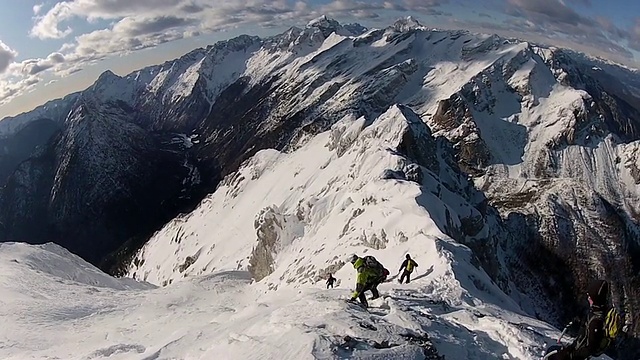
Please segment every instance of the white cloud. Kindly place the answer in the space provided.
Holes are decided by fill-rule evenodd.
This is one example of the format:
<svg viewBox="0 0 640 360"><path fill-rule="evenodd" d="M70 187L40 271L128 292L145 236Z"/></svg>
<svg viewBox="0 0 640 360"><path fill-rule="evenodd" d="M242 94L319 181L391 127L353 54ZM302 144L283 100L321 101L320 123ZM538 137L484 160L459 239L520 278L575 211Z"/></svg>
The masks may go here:
<svg viewBox="0 0 640 360"><path fill-rule="evenodd" d="M44 5L44 4L40 3L42 4L37 4L32 7L34 15L38 15L42 9Z"/></svg>
<svg viewBox="0 0 640 360"><path fill-rule="evenodd" d="M27 76L34 75L49 69L57 65L65 62L65 58L63 54L56 52L49 55L43 59L29 59L24 61L20 63L16 66L23 75Z"/></svg>
<svg viewBox="0 0 640 360"><path fill-rule="evenodd" d="M58 52L63 53L68 53L75 49L77 45L76 43L67 42L62 45L58 51Z"/></svg>
<svg viewBox="0 0 640 360"><path fill-rule="evenodd" d="M66 60L63 66L53 66L56 71L76 71L85 65L112 55L120 55L183 38L250 24L265 27L303 23L322 14L326 14L332 17L350 17L360 19L376 19L387 10L392 10L425 15L444 15L437 8L450 0L331 0L320 3L309 0L97 0L65 0L57 3L43 15L36 18L36 23L31 30L31 35L43 39L68 37L75 30L69 27L71 19L78 19L93 23L99 20L113 21L109 27L86 33L76 34L75 39L63 45L59 52L65 56ZM600 31L596 21L580 15L559 0L542 0L538 3L529 3L524 0L505 0L513 20L521 23L528 18L536 19L534 28L526 30L539 35L563 33L575 37L577 42L585 40L578 37L587 35L604 48L611 48L622 54L625 48L619 47ZM611 29L618 30L618 37L627 39L631 47L638 47L640 36L631 37L632 31L624 32L609 24ZM29 72L36 73L52 66L50 62L29 68ZM502 23L484 28L488 32L494 27L515 28L515 24ZM587 0L573 0L581 3Z"/></svg>
<svg viewBox="0 0 640 360"><path fill-rule="evenodd" d="M1 41L0 42L0 73L2 73L7 70L9 66L14 60L17 55L16 51L12 49Z"/></svg>
<svg viewBox="0 0 640 360"><path fill-rule="evenodd" d="M66 60L64 55L58 52L51 53L45 58L28 59L21 62L14 62L17 53L1 42L0 43L0 80L0 106L4 105L17 97L34 90L37 84L42 80L38 75L44 71L62 65Z"/></svg>
<svg viewBox="0 0 640 360"><path fill-rule="evenodd" d="M192 4L194 1L180 0L77 0L59 2L43 16L39 18L31 31L31 35L43 39L51 39L64 38L72 33L73 29L67 26L64 30L61 29L62 23L76 17L82 18L88 21L93 21L99 19L117 19L140 14L144 14L148 16L159 15L176 12L181 13L185 12L180 10L179 5Z"/></svg>
<svg viewBox="0 0 640 360"><path fill-rule="evenodd" d="M74 52L67 57L72 62L84 62L98 59L110 55L116 55L151 47L178 39L183 38L185 33L184 28L195 21L192 20L170 16L162 16L153 18L139 17L127 17L114 24L111 29L104 29L81 35L76 38L77 44L73 48ZM65 49L72 49L68 45Z"/></svg>
<svg viewBox="0 0 640 360"><path fill-rule="evenodd" d="M372 18L377 16L376 10L393 9L407 11L419 11L428 13L449 0L333 0L321 5L312 0L228 0L222 1L200 0L68 0L56 4L42 16L38 17L36 23L31 30L31 35L42 39L63 38L72 34L73 30L67 23L73 18L79 18L91 22L99 19L120 21L127 18L139 18L143 16L147 18L156 18L169 15L173 17L191 20L197 19L203 23L202 30L218 30L229 26L247 23L252 23L257 25L272 26L280 24L286 20L296 19L301 20L313 18L321 14L338 15L350 15L363 18Z"/></svg>
<svg viewBox="0 0 640 360"><path fill-rule="evenodd" d="M212 1L192 0L77 0L58 3L36 22L31 31L32 35L43 39L67 37L73 30L64 23L71 18L81 18L89 22L100 19L111 19L116 20L110 27L76 35L74 42L67 42L59 51L66 56L67 69L60 67L61 71L75 69L82 64L112 55L120 55L190 36L224 29L245 24L272 26L299 21L316 17L319 13L305 1L271 0L230 0L211 6ZM366 16L362 8L359 15Z"/></svg>
<svg viewBox="0 0 640 360"><path fill-rule="evenodd" d="M38 20L30 32L30 35L43 39L56 39L65 37L71 33L72 29L68 27L64 30L59 29L60 22L67 20L74 16L73 11L68 2L58 3L43 16L38 18Z"/></svg>
<svg viewBox="0 0 640 360"><path fill-rule="evenodd" d="M170 29L180 28L191 25L195 22L194 19L184 18L169 15L167 16L159 16L151 18L141 17L128 17L115 24L112 30L114 33L122 35L125 37L134 37L162 33Z"/></svg>
<svg viewBox="0 0 640 360"><path fill-rule="evenodd" d="M36 76L29 76L18 81L4 80L0 78L0 106L4 105L9 102L13 99L19 96L32 90L35 86L41 79Z"/></svg>
<svg viewBox="0 0 640 360"><path fill-rule="evenodd" d="M621 28L609 19L601 16L594 17L586 16L580 13L566 1L558 0L540 0L536 1L520 0L508 0L507 14L514 16L518 20L525 19L534 23L538 34L551 38L563 33L572 42L594 48L599 50L601 56L606 53L632 60L634 56L630 49L640 50L640 27ZM571 3L587 6L591 4L589 0L572 0ZM627 42L628 48L621 45L625 40ZM636 24L640 24L640 16L636 20Z"/></svg>
<svg viewBox="0 0 640 360"><path fill-rule="evenodd" d="M365 10L370 10L382 8L383 6L382 4L366 3L361 1L345 0L334 0L334 1L322 7L321 6L321 10L334 11L342 11Z"/></svg>

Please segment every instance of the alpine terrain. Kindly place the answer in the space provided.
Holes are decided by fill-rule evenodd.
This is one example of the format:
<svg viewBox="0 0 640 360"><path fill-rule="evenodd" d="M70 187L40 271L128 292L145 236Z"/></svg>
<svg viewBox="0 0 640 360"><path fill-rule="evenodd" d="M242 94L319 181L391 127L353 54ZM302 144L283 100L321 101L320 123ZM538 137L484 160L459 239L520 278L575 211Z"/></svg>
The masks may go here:
<svg viewBox="0 0 640 360"><path fill-rule="evenodd" d="M1 358L212 359L224 354L229 358L424 359L538 359L546 344L556 341L564 324L587 309L585 289L590 279L605 278L612 284L613 303L623 315L631 336L610 350L615 359L640 359L640 142L640 75L637 71L572 51L490 35L430 29L407 17L382 30L320 18L271 38L243 36L190 52L181 58L121 76L106 71L90 88L0 122L0 247L2 320L12 325L0 331ZM357 276L348 258L352 255L374 255L392 274L369 310L342 301L349 298ZM420 264L410 284L397 284L395 271L408 252ZM339 280L336 289L324 289L324 281L330 272ZM26 336L35 323L43 340L38 342ZM115 280L92 265L124 278Z"/></svg>

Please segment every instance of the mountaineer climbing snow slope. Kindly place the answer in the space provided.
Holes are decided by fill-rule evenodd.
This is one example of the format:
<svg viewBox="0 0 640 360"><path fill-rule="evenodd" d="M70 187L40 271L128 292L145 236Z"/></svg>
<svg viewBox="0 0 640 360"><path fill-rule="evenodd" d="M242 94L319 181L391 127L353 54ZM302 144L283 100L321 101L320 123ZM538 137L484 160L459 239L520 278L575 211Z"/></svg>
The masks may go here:
<svg viewBox="0 0 640 360"><path fill-rule="evenodd" d="M546 324L489 303L460 303L437 292L438 286L425 276L404 287L391 282L381 286L382 298L372 302L369 311L340 300L350 295L350 290L345 288L326 290L319 286L286 287L273 292L253 283L247 271L225 271L188 278L163 288L132 282L128 279L112 279L55 244L31 245L9 243L0 245L0 305L0 317L4 321L0 333L0 357L6 360L43 359L218 359L443 359L516 359L536 359L535 354L558 333ZM439 287L446 286L442 277ZM453 254L443 249L442 254Z"/></svg>
<svg viewBox="0 0 640 360"><path fill-rule="evenodd" d="M429 339L435 352L449 359L536 359L560 332L531 317L532 309L513 300L516 296L508 296L492 281L469 249L446 236L441 229L455 226L481 216L473 204L482 201L465 176L452 165L450 148L446 140L434 137L428 127L407 107L397 104L366 127L364 119L346 118L334 125L331 130L306 141L289 154L266 149L248 160L193 212L176 219L158 232L133 260L129 276L169 288L185 281L193 281L207 274L228 271L248 271L255 282L249 287L266 309L274 306L267 301L290 301L314 313L301 315L297 309L289 317L297 332L307 333L308 356L340 357L344 350L365 358L396 358L390 355L418 358L415 339ZM409 252L421 262L410 284L398 285L396 275L378 287L382 298L369 301L369 311L344 302L352 296L357 274L349 262L353 254L373 255L385 266L396 265ZM243 332L251 343L259 343L269 330L252 328ZM325 290L324 280L329 272L342 281L335 289ZM343 342L345 335L360 345L351 348Z"/></svg>
<svg viewBox="0 0 640 360"><path fill-rule="evenodd" d="M639 84L635 73L566 51L496 36L430 29L407 17L387 28L368 30L321 18L302 29L293 29L270 39L242 36L121 77L106 71L91 88L13 119L2 120L1 135L9 139L43 116L62 128L36 158L2 165L12 181L0 193L0 230L5 240L18 239L39 243L46 239L50 215L70 221L58 222L61 237L79 253L100 258L127 238L121 231L148 236L139 220L186 194L201 200L200 185L212 191L222 173L227 177L196 209L167 223L129 263L128 276L157 286L113 280L57 247L8 244L0 248L1 319L0 358L128 359L199 358L362 358L533 359L560 334L545 322L560 324L570 290L598 271L607 275L633 315L638 306L636 266L627 250L640 232L627 215L640 213L638 109L628 104ZM395 276L379 286L381 298L370 302L368 311L344 302L352 296L357 277L348 257L373 255L391 270L409 253L419 262L408 284L399 285ZM156 139L167 147L145 140L158 128L180 132ZM148 163L158 153L173 153L170 163ZM334 289L326 290L323 282L329 272L337 278ZM545 251L551 267L539 267L539 251ZM29 200L33 192L47 195L33 204ZM103 237L100 242L86 240L81 234ZM155 229L165 221L146 223L146 229ZM107 217L104 204L117 204ZM139 214L122 211L129 203ZM96 178L109 185L95 187Z"/></svg>
<svg viewBox="0 0 640 360"><path fill-rule="evenodd" d="M0 316L4 325L0 331L0 359L213 359L367 359L537 359L548 344L559 336L559 331L529 315L530 310L505 294L488 276L470 250L442 233L441 226L452 226L477 213L470 201L475 199L466 178L450 166L447 143L432 136L427 126L406 106L393 106L366 128L364 119L347 118L287 154L271 150L260 151L231 176L193 212L166 224L132 261L129 276L135 279L113 279L58 246L50 244L35 246L8 243L0 245ZM348 259L352 254L373 255L383 264L396 264L409 252L421 262L410 284L398 284L393 277L379 286L381 297L371 301L367 310L344 301L352 295L356 274ZM329 272L342 281L333 289L326 290L324 280ZM420 163L403 153L409 148Z"/></svg>

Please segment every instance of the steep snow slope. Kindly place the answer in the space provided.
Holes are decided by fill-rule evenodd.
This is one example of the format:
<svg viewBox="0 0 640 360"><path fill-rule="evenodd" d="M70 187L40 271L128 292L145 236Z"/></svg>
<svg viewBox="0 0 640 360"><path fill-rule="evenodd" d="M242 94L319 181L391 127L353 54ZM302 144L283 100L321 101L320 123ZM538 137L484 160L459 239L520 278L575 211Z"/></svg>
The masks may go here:
<svg viewBox="0 0 640 360"><path fill-rule="evenodd" d="M252 192L257 209L245 215L214 204L197 211L219 213L223 220L203 223L211 228L224 226L224 236L236 240L229 227L236 226L241 235L233 246L211 238L196 225L187 225L189 231L161 230L184 245L177 260L160 251L166 262L144 259L155 264L135 273L161 283L215 268L250 267L254 276L279 287L279 275L295 284L314 281L346 254L344 246L332 254L315 244L301 244L294 239L309 237L318 242L332 239L359 242L384 253L382 246L400 245L400 239L422 236L411 225L395 219L397 208L387 209L398 190L403 198L417 197L418 209L431 215L425 226L469 246L494 281L525 310L559 324L578 314L583 296L583 288L590 277L605 277L614 283L614 302L637 320L640 308L638 182L637 146L640 130L636 73L602 64L561 49L550 49L515 40L460 31L432 31L407 18L387 28L368 31L321 18L302 29L294 28L270 39L242 36L190 53L181 58L120 77L107 72L82 95L72 111L92 100L99 112L83 119L110 119L108 108L126 116L114 116L123 129L134 123L137 130L131 135L167 130L198 139L184 156L186 167L156 167L135 189L123 185L124 199L115 199L109 187L105 191L59 194L58 198L71 198L82 218L61 228L47 205L54 180L41 174L65 172L56 165L58 149L45 148L10 175L13 186L0 190L0 222L13 221L10 236L40 242L52 227L73 244L85 244L85 234L103 234L114 247L124 242L125 255L183 207L175 205L191 195L195 200L186 204L188 209L260 150L268 149L253 160L259 167L273 168L290 157L282 154L313 141L314 135L330 130L355 135L363 125L350 126L354 120L367 126L397 102L413 109L429 127L450 141L438 140L416 137L389 140L398 154L425 147L410 157L389 158L384 151L372 158L351 156L354 171L361 171L359 160L376 165L373 175L347 184L335 174L351 172L351 165L326 165L333 173L305 175L309 190L299 197L295 188L301 185L278 177L291 194L266 196L245 180L229 176L221 188L232 190L235 186ZM92 178L116 179L140 172L128 166L129 154L114 151L113 173L94 174ZM281 260L280 255L296 246L318 254L304 267ZM374 180L381 170L385 179L408 180L422 188L401 187L385 188L380 198ZM51 112L54 122L64 124L65 130L86 129L75 136L81 139L92 126L75 126L72 118ZM342 222L332 231L309 223L308 214ZM178 187L165 181L181 181L166 173L201 179ZM85 204L113 204L117 215L111 221L102 205L95 208ZM391 218L371 218L369 209L389 211ZM145 192L144 206L139 206L141 189L174 189L168 192ZM353 192L369 191L356 197L336 193L338 185ZM322 167L306 158L295 163L305 172L307 162ZM133 136L118 143L120 148L141 138ZM382 163L403 161L402 166L382 168ZM346 156L347 147L335 149L335 157ZM141 210L136 215L122 214L121 208ZM79 172L70 172L60 180L69 182ZM328 159L327 152L314 150L321 161ZM242 227L235 225L230 213L241 218ZM543 255L549 267L541 267L536 263ZM361 147L361 152L377 146L375 141ZM86 195L106 195L96 203ZM110 224L97 232L90 224ZM251 246L248 235L261 239ZM221 194L211 196L217 205ZM328 206L337 204L345 213ZM83 144L69 138L67 144ZM235 254L224 256L225 248Z"/></svg>
<svg viewBox="0 0 640 360"><path fill-rule="evenodd" d="M374 255L394 273L408 251L420 265L411 285L382 284L385 300L377 302L371 314L349 315L348 328L366 327L371 330L357 336L378 341L411 330L426 333L440 354L452 359L534 359L544 345L539 323L528 318L522 308L490 279L470 250L444 234L440 228L470 217L475 210L456 190L467 179L452 171L430 131L410 109L395 105L366 128L364 119L345 118L334 125L330 131L319 134L291 153L263 150L246 162L239 171L227 177L215 193L205 199L195 211L168 224L145 245L132 264L129 276L171 288L216 272L247 271L256 281L251 288L268 298L304 294L311 297L285 307L288 319L302 316L304 326L312 332L319 328L333 336L343 334L345 324L333 324L335 313L344 311L337 298L350 296L347 290L331 291L309 290L323 287L326 274L333 273L339 280L339 288L351 288L355 282L355 272L346 261L351 254ZM422 148L413 152L433 151L432 167L422 167L398 152L411 145ZM329 319L320 324L295 310L298 305L314 309L319 316ZM372 326L360 323L364 318L373 321ZM425 143L415 144L409 139L421 139ZM410 356L405 351L392 356ZM362 358L378 358L371 354ZM474 340L468 342L470 331Z"/></svg>
<svg viewBox="0 0 640 360"><path fill-rule="evenodd" d="M162 202L169 205L148 219L138 213L132 220L149 224L138 231L123 218L113 220L114 225L101 231L110 244L86 258L97 264L116 247L132 240L137 245L150 235L146 229L160 227L166 220L165 212L175 216L179 208L192 206L203 197L203 192L215 189L219 180L256 152L268 148L283 150L296 147L298 141L325 130L344 117L364 117L369 123L395 103L407 104L433 125L429 115L437 112L440 102L475 84L486 71L503 67L512 72L520 71L516 78L526 78L528 64L519 71L519 66L534 55L528 43L459 31L431 31L410 19L404 19L385 29L369 30L356 26L345 26L326 18L320 18L301 29L293 28L280 35L266 39L242 36L191 52L176 60L139 70L122 77L106 71L89 89L77 95L69 112L52 111L46 106L22 117L34 120L46 115L62 127L60 133L65 134L65 151L90 162L93 155L75 147L89 138L97 144L110 142L98 136L113 134L115 130L89 133L93 126L79 125L75 115L89 104L91 109L83 121L95 118L118 123L114 128L136 128L132 135L118 138L119 148L137 149L141 134L166 131L198 136L199 141L185 154L187 165L202 181L188 183L178 192L170 192ZM130 155L106 150L101 158L111 166L101 166L89 176L79 168L67 169L58 162L60 147L50 143L37 156L38 166L31 166L37 155L29 154L17 158L26 164L18 169L17 160L2 164L13 185L0 190L0 222L13 223L6 239L23 239L29 242L43 242L44 235L32 229L45 229L58 235L53 239L70 239L65 245L76 253L89 254L80 235L98 232L90 224L109 222L105 207L117 202L124 204L150 203L147 198L140 202L138 191L126 183L118 193L106 185L84 192L58 191L53 186L62 182L91 186L90 179L97 178L105 185L112 179L130 178ZM76 210L92 218L60 226L60 208L42 206L51 202L50 193L63 203L88 204ZM483 133L496 129L490 149L501 149L501 139L521 139L518 126L493 126L487 116ZM175 184L162 184L167 174L155 167L139 186L143 188L167 186L174 189ZM518 98L510 97L502 107L517 107ZM15 218L18 207L21 215L30 214L27 222ZM94 210L94 194L101 198L99 209ZM13 124L18 119L5 119L2 123ZM507 158L512 164L517 158ZM47 174L54 172L56 180Z"/></svg>
<svg viewBox="0 0 640 360"><path fill-rule="evenodd" d="M45 290L43 287L48 280L38 283L29 281L37 278L46 279L50 278L57 279L62 283L74 283L85 286L99 288L107 288L117 290L140 290L154 288L151 284L134 281L128 278L116 279L106 274L58 245L51 243L40 245L30 245L19 243L2 243L0 247L0 254L3 272L2 287L18 289L26 294L36 294L42 291L44 295L50 296L55 294L44 294ZM32 273L28 279L19 279L26 272ZM7 297L3 300L11 301L11 297Z"/></svg>
<svg viewBox="0 0 640 360"><path fill-rule="evenodd" d="M506 61L498 61L480 72L447 99L440 101L434 115L427 119L435 134L447 137L458 151L458 162L463 170L474 176L477 188L483 191L489 200L489 206L499 211L512 237L498 240L496 248L508 248L517 253L524 263L534 264L543 253L550 266L533 271L538 278L555 278L543 285L545 292L557 302L572 298L581 298L589 279L602 277L614 282L613 303L626 312L626 321L631 324L639 324L638 302L640 245L639 208L640 185L634 152L640 137L640 99L633 95L633 83L638 80L638 74L627 70L625 80L615 78L612 74L623 72L622 68L607 74L595 69L597 63L561 49L549 49L529 45ZM565 322L574 315L564 313ZM640 355L635 349L631 359ZM564 308L577 308L575 304Z"/></svg>
<svg viewBox="0 0 640 360"><path fill-rule="evenodd" d="M40 246L6 243L0 245L0 313L3 323L0 333L0 357L9 360L28 359L202 359L222 358L227 359L434 359L520 359L536 359L543 346L560 334L545 324L470 296L468 302L456 305L440 290L443 286L458 287L451 276L440 276L438 281L427 275L419 276L409 285L382 284L384 298L373 301L369 312L343 301L351 293L343 278L337 289L325 290L322 283L298 288L282 288L277 291L265 291L263 286L252 284L246 271L217 272L188 279L160 288L126 279L113 279L56 245L50 244ZM449 243L437 252L444 258L432 266L430 272L439 273L451 266L457 267L460 275L478 274L478 270L457 254L467 252Z"/></svg>
<svg viewBox="0 0 640 360"><path fill-rule="evenodd" d="M243 165L240 171L226 178L216 192L203 201L200 207L193 213L175 220L156 235L142 250L137 262L143 264L130 270L136 277L158 284L167 283L174 279L213 271L254 268L259 280L267 274L271 280L282 279L300 284L316 282L331 266L339 268L350 253L361 251L376 252L384 263L398 262L401 258L385 258L384 249L399 247L405 250L413 248L419 253L436 254L434 239L446 237L437 227L446 222L446 210L456 214L475 211L456 194L448 190L445 181L454 182L459 174L450 174L445 165L435 161L434 173L423 173L422 169L395 152L409 131L424 132L425 141L431 141L428 128L409 110L406 117L402 107L393 107L365 129L365 119L344 118L330 130L315 137L297 151L287 154L272 150L261 151ZM281 256L296 263L279 263ZM407 181L407 174L419 182ZM420 240L431 235L431 241ZM460 207L450 208L457 202ZM429 146L436 150L435 142Z"/></svg>

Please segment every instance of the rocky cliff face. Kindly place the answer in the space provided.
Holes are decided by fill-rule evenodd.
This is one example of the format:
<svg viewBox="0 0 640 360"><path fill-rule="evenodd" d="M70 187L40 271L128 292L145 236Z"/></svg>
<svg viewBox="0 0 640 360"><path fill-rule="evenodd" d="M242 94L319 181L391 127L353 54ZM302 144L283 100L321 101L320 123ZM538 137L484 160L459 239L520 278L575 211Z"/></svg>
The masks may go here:
<svg viewBox="0 0 640 360"><path fill-rule="evenodd" d="M49 141L19 165L2 188L0 221L5 225L1 240L26 240L36 243L55 241L98 265L106 255L114 251L143 228L152 231L159 218L167 220L174 215L175 208L189 196L181 192L193 185L189 156L184 142L178 134L150 132L139 127L133 122L131 108L113 103L96 103L89 99L82 99L66 119L64 128L50 137Z"/></svg>
<svg viewBox="0 0 640 360"><path fill-rule="evenodd" d="M397 149L415 164L386 176L420 182L426 171L459 180L443 182L471 206L467 217L446 216L438 225L450 236L474 249L479 262L502 288L546 320L561 322L572 313L558 311L558 303L576 305L588 277L603 276L615 284L615 303L627 309L630 317L638 317L638 220L640 212L640 166L637 161L640 116L637 73L564 50L550 49L523 42L458 31L432 31L407 18L385 29L369 30L321 18L304 28L294 28L271 39L243 36L196 50L179 59L121 76L107 72L88 90L16 118L0 121L4 156L0 162L2 239L38 242L53 239L97 263L125 242L134 250L178 211L191 209L226 176L263 148L293 151L345 119L364 119L365 127L398 102L410 121L427 123L428 128L405 138ZM25 144L19 137L31 137L32 128L49 127L42 137ZM440 170L441 161L448 163L449 176ZM544 268L536 260L546 258Z"/></svg>
<svg viewBox="0 0 640 360"><path fill-rule="evenodd" d="M637 133L640 99L634 97L634 86L624 84L585 58L563 50L549 50L530 46L509 60L487 68L449 98L441 101L431 121L432 126L453 142L458 152L461 168L476 177L476 185L488 196L490 206L498 211L510 236L498 235L499 248L510 247L523 264L530 278L538 278L545 292L560 303L573 303L578 298L575 309L584 309L582 298L589 279L603 276L615 284L613 291L614 303L627 312L627 322L638 323L638 277L632 274L638 273L638 184L635 176L635 160L630 160L639 138ZM576 311L560 314L564 321ZM632 78L639 76L630 71L626 75Z"/></svg>

